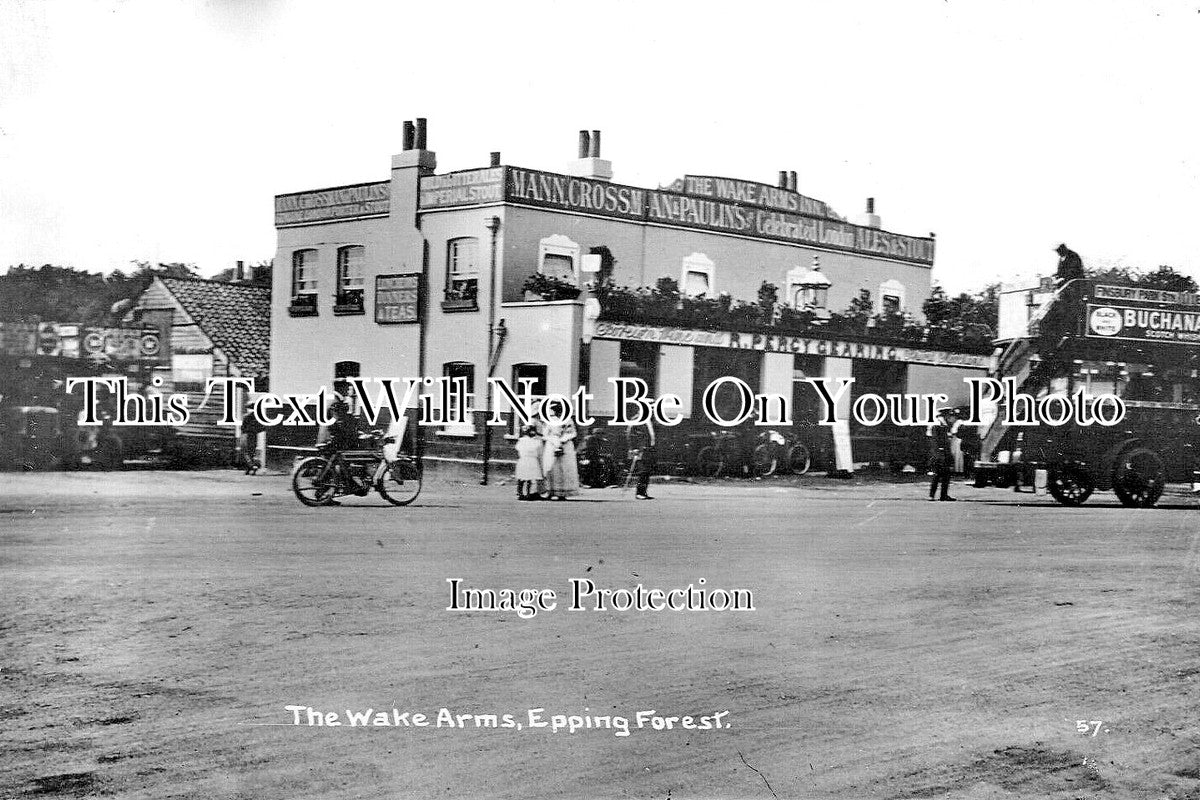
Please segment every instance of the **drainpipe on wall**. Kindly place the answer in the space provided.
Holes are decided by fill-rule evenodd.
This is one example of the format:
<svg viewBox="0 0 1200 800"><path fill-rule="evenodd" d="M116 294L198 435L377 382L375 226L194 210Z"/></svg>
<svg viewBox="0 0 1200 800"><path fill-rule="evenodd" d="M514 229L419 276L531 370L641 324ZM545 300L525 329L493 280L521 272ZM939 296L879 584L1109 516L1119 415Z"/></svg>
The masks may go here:
<svg viewBox="0 0 1200 800"><path fill-rule="evenodd" d="M499 353L499 349L503 344L504 338L502 334L497 345L496 306L496 284L497 242L501 219L497 216L491 216L485 224L491 234L488 301L488 368L485 386L486 407L484 423L484 443L481 485L488 486L492 441L492 427L489 423L492 415L492 395L490 381L493 376Z"/></svg>

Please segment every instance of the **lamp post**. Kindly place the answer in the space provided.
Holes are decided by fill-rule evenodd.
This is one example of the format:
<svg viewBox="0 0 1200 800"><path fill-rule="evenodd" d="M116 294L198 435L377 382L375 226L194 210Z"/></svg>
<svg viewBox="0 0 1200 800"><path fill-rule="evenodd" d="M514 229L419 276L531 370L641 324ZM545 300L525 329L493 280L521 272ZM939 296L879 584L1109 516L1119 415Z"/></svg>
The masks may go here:
<svg viewBox="0 0 1200 800"><path fill-rule="evenodd" d="M487 380L484 387L486 402L486 409L484 423L484 443L481 485L488 486L492 439L492 427L489 423L492 415L492 396L490 380L493 376L499 352L507 332L502 323L498 331L496 321L496 267L497 243L501 222L499 216L490 216L484 224L490 232L490 256L488 302L488 361Z"/></svg>

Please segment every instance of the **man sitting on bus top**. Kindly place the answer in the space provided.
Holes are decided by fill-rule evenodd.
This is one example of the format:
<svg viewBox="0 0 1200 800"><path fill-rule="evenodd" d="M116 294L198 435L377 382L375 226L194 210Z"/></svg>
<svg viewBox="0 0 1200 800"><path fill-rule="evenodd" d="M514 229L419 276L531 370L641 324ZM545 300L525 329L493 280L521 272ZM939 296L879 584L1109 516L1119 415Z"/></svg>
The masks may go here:
<svg viewBox="0 0 1200 800"><path fill-rule="evenodd" d="M1085 273L1081 258L1078 254L1071 250L1064 244L1060 244L1056 249L1059 259L1055 277L1057 286L1060 287L1072 280L1085 277Z"/></svg>

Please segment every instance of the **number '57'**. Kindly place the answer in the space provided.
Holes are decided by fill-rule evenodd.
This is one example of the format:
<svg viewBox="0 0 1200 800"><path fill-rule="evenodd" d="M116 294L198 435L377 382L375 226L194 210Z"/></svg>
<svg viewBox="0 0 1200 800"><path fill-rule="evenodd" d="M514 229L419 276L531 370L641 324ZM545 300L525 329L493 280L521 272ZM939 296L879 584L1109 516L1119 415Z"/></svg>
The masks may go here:
<svg viewBox="0 0 1200 800"><path fill-rule="evenodd" d="M1081 720L1075 722L1077 732L1082 735L1086 735L1090 732L1090 736L1096 736L1100 729L1102 722L1097 720L1093 721Z"/></svg>

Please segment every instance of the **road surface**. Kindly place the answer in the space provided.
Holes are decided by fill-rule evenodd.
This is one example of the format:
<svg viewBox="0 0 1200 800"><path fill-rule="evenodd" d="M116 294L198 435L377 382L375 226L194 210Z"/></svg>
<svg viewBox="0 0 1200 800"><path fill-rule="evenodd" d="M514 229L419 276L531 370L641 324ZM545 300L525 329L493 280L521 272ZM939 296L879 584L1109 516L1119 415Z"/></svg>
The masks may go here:
<svg viewBox="0 0 1200 800"><path fill-rule="evenodd" d="M931 503L918 485L824 481L655 486L656 502L637 502L617 489L591 490L566 503L517 503L514 488L437 480L411 508L390 508L373 495L335 508L307 509L291 498L285 477L215 472L5 474L0 506L0 797L61 796L264 798L329 797L1200 798L1200 527L1196 501L1176 495L1165 509L1129 510L1102 494L1081 509L1062 508L1043 497L955 486L960 503ZM570 610L572 579L610 590L697 588L750 591L755 610ZM554 590L558 606L525 619L512 610L449 611L451 578L471 588Z"/></svg>

